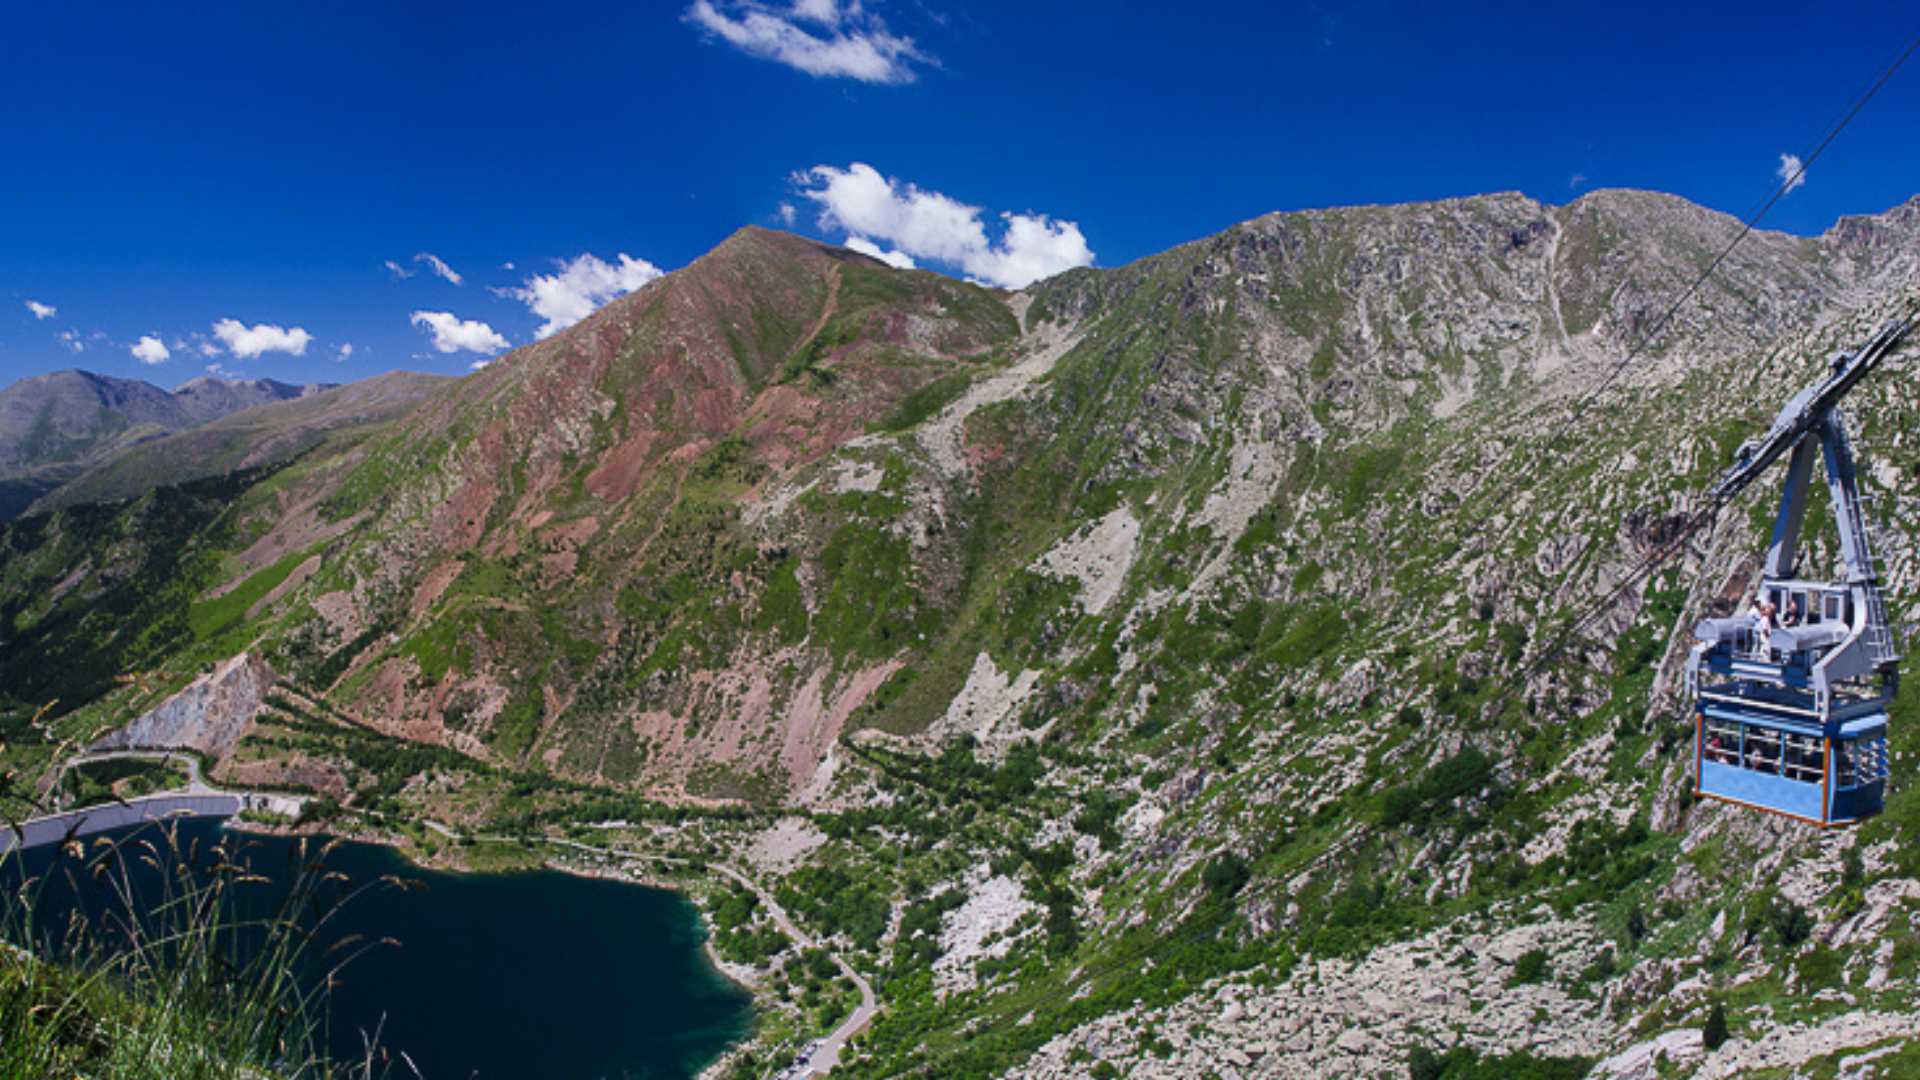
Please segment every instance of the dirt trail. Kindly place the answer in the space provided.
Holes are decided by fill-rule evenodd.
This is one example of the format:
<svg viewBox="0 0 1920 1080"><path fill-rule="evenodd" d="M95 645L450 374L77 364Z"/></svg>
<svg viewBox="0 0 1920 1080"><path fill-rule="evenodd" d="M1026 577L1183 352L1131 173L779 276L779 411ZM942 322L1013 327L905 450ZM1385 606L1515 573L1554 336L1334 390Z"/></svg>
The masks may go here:
<svg viewBox="0 0 1920 1080"><path fill-rule="evenodd" d="M968 473L965 439L965 423L980 408L1022 397L1034 383L1049 373L1060 358L1079 344L1082 338L1075 325L1048 322L1035 330L1024 333L1021 342L1026 355L1014 365L974 385L919 429L919 440L942 474L956 476ZM1024 295L1011 304L1017 316L1025 314Z"/></svg>
<svg viewBox="0 0 1920 1080"><path fill-rule="evenodd" d="M830 318L837 312L837 298L841 283L841 275L838 267L832 267L828 276L828 293L821 312L808 331L783 359L783 364L801 354L815 339L825 327Z"/></svg>

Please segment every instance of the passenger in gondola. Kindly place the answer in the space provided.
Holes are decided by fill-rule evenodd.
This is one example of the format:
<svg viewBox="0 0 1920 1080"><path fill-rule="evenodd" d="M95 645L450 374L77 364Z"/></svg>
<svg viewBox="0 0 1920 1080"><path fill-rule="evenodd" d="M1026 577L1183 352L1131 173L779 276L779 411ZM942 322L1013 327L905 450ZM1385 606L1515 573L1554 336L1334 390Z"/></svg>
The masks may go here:
<svg viewBox="0 0 1920 1080"><path fill-rule="evenodd" d="M1752 623L1753 652L1757 657L1765 658L1770 655L1769 640L1772 631L1776 626L1775 609L1773 604L1757 595L1748 613Z"/></svg>
<svg viewBox="0 0 1920 1080"><path fill-rule="evenodd" d="M1781 625L1785 627L1796 627L1802 624L1804 617L1800 602L1797 598L1790 599L1787 607L1781 618Z"/></svg>
<svg viewBox="0 0 1920 1080"><path fill-rule="evenodd" d="M1722 736L1716 733L1709 735L1706 747L1706 755L1708 760L1716 763L1729 764L1733 762L1733 755Z"/></svg>

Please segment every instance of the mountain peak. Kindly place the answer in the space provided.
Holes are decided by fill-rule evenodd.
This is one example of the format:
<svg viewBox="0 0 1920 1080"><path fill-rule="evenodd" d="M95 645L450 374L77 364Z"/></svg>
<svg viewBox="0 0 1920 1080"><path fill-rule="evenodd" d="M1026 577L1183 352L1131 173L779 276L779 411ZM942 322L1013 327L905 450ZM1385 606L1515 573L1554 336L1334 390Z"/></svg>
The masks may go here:
<svg viewBox="0 0 1920 1080"><path fill-rule="evenodd" d="M737 229L696 262L717 257L772 257L795 258L817 253L834 253L842 250L836 246L795 233L751 224Z"/></svg>

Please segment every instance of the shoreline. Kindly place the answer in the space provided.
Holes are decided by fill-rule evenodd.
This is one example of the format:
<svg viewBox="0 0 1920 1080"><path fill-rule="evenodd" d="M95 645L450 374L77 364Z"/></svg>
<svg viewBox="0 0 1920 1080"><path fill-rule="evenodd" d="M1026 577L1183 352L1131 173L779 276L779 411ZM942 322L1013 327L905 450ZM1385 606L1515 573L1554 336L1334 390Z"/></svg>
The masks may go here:
<svg viewBox="0 0 1920 1080"><path fill-rule="evenodd" d="M251 802L243 792L159 792L128 801L99 804L17 823L10 829L0 829L0 857L102 832L194 820L216 820L221 831L280 838L324 837L385 848L421 870L460 875L488 875L549 871L670 892L688 904L701 932L700 951L710 971L747 995L752 1003L751 1020L742 1036L694 1074L700 1080L715 1080L742 1053L754 1045L758 1015L773 1007L772 998L753 969L727 961L716 950L713 926L693 890L643 865L650 860L543 836L529 852L537 861L532 866L475 868L444 849L429 854L410 836L372 820L366 811L349 811L333 821L304 823L251 820L242 815ZM586 865L560 857L569 844L581 852L603 851L608 865ZM456 835L421 818L421 823L452 845ZM511 843L503 840L482 840L486 843Z"/></svg>
<svg viewBox="0 0 1920 1080"><path fill-rule="evenodd" d="M479 875L524 873L545 870L579 877L606 880L673 893L689 904L702 933L700 950L712 972L749 995L753 1009L747 1031L694 1074L696 1080L718 1080L738 1056L753 1046L759 1013L773 1007L771 995L749 969L721 958L714 944L714 930L705 911L689 891L656 874L634 868L646 860L610 855L621 862L619 867L577 865L555 859L551 851L542 855L538 867L495 869L474 869L442 856L422 860L418 847L386 831L357 832L313 826L307 833L299 829L241 821L236 814L225 827L271 835L330 835L346 841L388 847L410 864L436 872ZM538 841L550 849L556 846L550 838Z"/></svg>

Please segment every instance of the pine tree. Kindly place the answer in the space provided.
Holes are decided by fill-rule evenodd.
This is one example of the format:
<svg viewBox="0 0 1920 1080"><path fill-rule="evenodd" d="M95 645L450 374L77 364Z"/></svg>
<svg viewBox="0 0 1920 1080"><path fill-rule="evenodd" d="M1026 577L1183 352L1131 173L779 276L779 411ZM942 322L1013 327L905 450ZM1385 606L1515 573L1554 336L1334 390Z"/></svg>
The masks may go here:
<svg viewBox="0 0 1920 1080"><path fill-rule="evenodd" d="M1709 1051L1716 1050L1727 1041L1729 1034L1724 1007L1721 1002L1715 1001L1711 1008L1702 1031L1703 1046Z"/></svg>

